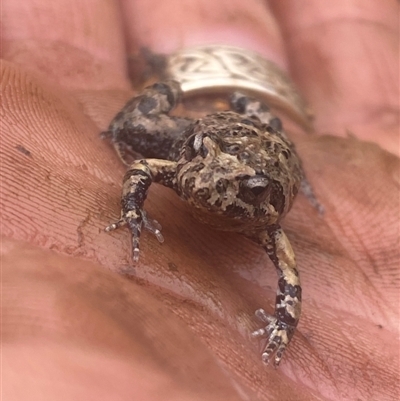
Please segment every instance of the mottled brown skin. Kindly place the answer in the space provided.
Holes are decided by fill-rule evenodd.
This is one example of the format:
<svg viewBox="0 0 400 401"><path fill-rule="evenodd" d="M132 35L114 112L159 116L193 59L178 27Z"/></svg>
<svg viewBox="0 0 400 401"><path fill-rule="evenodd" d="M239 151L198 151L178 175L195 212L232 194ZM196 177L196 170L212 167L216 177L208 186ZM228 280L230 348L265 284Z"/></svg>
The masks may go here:
<svg viewBox="0 0 400 401"><path fill-rule="evenodd" d="M236 92L231 99L231 111L218 112L195 121L178 117L172 117L168 114L180 99L181 92L179 84L173 80L147 87L142 94L130 100L112 122L103 137L109 137L124 163L130 164L123 180L121 220L106 227L107 232L127 224L132 234L133 259L137 262L139 255L139 243L142 226L154 233L163 242L158 223L149 219L143 209L148 190L153 181L171 188L191 205L194 216L202 222L221 230L238 232L253 240L263 247L276 267L279 278L274 315L270 315L260 308L255 315L266 324L265 328L255 331L252 336L267 336L267 342L261 357L266 363L274 356L275 367L279 364L283 353L292 338L301 313L301 287L294 254L288 239L280 226L280 221L290 209L299 190L303 191L313 204L318 206L310 186L305 179L299 158L292 143L286 137L279 119L271 115L267 106L260 102Z"/></svg>

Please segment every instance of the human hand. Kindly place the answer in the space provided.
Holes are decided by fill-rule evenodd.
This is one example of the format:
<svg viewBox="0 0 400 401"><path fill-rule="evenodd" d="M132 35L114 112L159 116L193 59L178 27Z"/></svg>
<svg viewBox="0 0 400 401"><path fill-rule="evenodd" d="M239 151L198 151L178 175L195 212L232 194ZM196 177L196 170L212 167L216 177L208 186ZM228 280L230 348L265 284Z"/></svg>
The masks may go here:
<svg viewBox="0 0 400 401"><path fill-rule="evenodd" d="M397 26L397 2L338 2L322 6L320 2L301 1L269 2L278 24L262 2L144 1L113 3L32 0L28 3L3 1L2 128L2 298L3 396L7 399L103 399L179 400L272 399L391 400L398 391L398 174L398 155ZM123 278L131 263L129 232L104 233L103 229L119 212L120 183L125 170L110 147L97 136L132 93L126 71L126 59L142 45L164 54L179 48L213 41L250 48L288 69L314 109L317 136L291 132L303 160L308 176L327 212L322 219L300 194L283 225L296 252L303 285L303 313L297 332L278 370L263 365L256 345L246 335L257 326L252 314L257 307L272 308L277 279L271 263L263 251L240 236L216 232L193 221L188 208L170 190L154 185L145 208L163 224L165 241L161 247L152 236L143 235L141 261Z"/></svg>

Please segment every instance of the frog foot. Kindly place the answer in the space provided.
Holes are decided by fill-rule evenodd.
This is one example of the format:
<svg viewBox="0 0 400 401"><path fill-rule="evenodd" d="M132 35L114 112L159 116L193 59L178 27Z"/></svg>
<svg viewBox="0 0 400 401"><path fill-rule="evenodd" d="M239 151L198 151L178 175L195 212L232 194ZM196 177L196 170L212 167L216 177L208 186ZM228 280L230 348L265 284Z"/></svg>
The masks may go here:
<svg viewBox="0 0 400 401"><path fill-rule="evenodd" d="M151 232L157 238L160 243L164 243L164 238L161 232L162 227L157 220L152 219L148 217L146 212L139 209L135 209L121 215L123 216L118 221L111 224L106 227L104 231L109 232L118 229L126 225L128 226L131 232L132 236L132 249L133 261L136 262L139 260L139 245L142 226L147 230Z"/></svg>
<svg viewBox="0 0 400 401"><path fill-rule="evenodd" d="M267 313L262 309L258 309L255 313L256 317L262 322L267 324L265 327L257 330L252 333L253 338L268 337L262 353L262 359L264 363L268 364L274 355L274 366L277 367L282 359L283 354L291 339L295 331L295 327L281 321L274 316Z"/></svg>

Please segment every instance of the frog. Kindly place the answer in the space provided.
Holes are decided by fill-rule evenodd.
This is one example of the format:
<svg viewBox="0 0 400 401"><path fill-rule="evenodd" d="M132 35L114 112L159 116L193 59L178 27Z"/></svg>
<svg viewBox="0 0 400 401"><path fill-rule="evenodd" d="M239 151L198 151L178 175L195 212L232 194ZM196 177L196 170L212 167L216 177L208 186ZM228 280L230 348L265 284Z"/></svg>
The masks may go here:
<svg viewBox="0 0 400 401"><path fill-rule="evenodd" d="M303 193L313 205L323 212L305 175L300 158L293 143L289 139L283 128L282 120L274 115L266 103L244 93L234 91L229 100L229 109L212 113L195 119L170 114L182 100L183 93L179 82L172 80L155 83L143 89L141 93L129 100L119 113L115 116L101 138L109 139L123 163L128 166L122 181L121 218L104 228L108 232L127 226L132 236L132 258L135 263L139 258L139 247L142 229L154 234L160 242L164 241L159 223L149 217L143 207L150 187L155 182L173 190L178 196L189 204L192 214L198 221L219 230L239 233L257 244L264 249L275 267L278 279L274 313L270 314L260 308L254 313L265 326L251 333L254 338L265 338L261 358L267 365L271 360L276 368L295 333L301 314L302 300L302 289L294 251L280 223L290 210L299 191Z"/></svg>

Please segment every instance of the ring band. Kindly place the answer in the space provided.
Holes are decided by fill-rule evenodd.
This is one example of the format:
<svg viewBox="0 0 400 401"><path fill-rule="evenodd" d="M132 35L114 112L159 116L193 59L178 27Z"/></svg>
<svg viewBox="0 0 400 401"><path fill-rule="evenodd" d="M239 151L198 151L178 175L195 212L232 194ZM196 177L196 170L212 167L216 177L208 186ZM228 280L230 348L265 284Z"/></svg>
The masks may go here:
<svg viewBox="0 0 400 401"><path fill-rule="evenodd" d="M188 96L196 94L210 94L231 92L238 90L265 101L268 105L276 107L286 113L294 120L308 130L312 130L312 114L305 101L290 79L277 65L254 52L237 47L222 45L209 45L183 49L166 56L161 78L177 80L181 85L184 96Z"/></svg>

